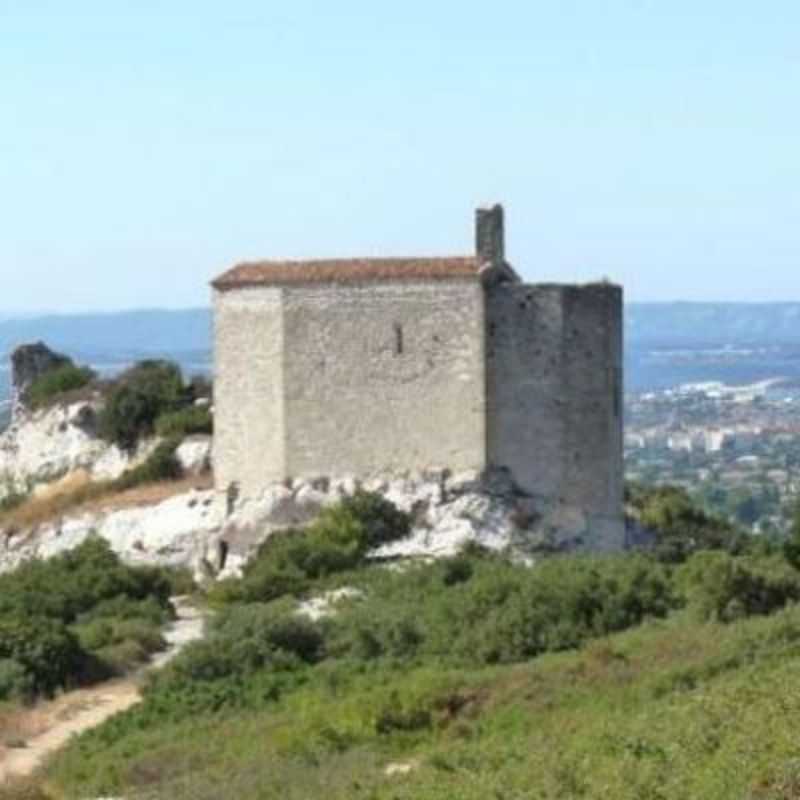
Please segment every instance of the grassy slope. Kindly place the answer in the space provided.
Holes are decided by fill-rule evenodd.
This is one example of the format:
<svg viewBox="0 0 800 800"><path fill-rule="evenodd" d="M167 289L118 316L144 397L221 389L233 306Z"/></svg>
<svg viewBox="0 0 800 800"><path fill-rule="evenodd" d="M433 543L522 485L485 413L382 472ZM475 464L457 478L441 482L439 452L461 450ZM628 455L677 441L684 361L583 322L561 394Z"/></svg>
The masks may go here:
<svg viewBox="0 0 800 800"><path fill-rule="evenodd" d="M524 665L475 669L375 667L358 673L330 668L308 669L306 682L274 703L254 696L253 710L201 715L186 721L130 732L114 742L113 725L81 740L55 759L46 780L55 797L90 797L104 794L198 800L217 798L394 798L398 800L516 798L703 798L707 800L800 798L800 765L796 729L800 703L800 609L792 608L769 618L753 618L731 625L699 624L682 615L591 643L581 651L546 656ZM376 723L388 710L430 710L434 724L421 730L378 733ZM386 777L385 768L393 761L413 765L411 773Z"/></svg>

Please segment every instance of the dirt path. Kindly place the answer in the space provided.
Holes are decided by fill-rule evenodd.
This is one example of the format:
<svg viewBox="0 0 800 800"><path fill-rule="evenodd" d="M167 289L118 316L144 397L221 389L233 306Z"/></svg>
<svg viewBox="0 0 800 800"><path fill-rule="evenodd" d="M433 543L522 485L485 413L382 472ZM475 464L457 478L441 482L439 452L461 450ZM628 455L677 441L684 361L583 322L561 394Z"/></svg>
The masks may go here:
<svg viewBox="0 0 800 800"><path fill-rule="evenodd" d="M137 675L129 678L113 681L98 686L66 693L55 700L39 704L14 716L12 734L5 733L5 741L0 741L0 784L11 777L24 777L36 770L47 757L65 745L71 737L98 725L113 715L129 708L141 700ZM163 633L169 646L165 652L157 654L149 668L162 666L190 642L202 637L204 614L183 599L174 599L178 617ZM18 743L23 746L10 746Z"/></svg>

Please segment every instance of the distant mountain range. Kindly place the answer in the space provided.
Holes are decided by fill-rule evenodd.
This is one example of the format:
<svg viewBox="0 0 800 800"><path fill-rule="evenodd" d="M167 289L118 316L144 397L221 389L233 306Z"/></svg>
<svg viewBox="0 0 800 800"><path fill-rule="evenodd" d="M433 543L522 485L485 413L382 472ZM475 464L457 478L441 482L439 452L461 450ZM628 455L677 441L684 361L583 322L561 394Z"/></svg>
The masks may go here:
<svg viewBox="0 0 800 800"><path fill-rule="evenodd" d="M185 310L149 310L88 314L14 317L0 313L0 359L5 359L14 347L22 343L43 340L51 347L82 359L113 357L168 354L193 351L206 353L210 350L211 318L209 309L189 309Z"/></svg>
<svg viewBox="0 0 800 800"><path fill-rule="evenodd" d="M768 303L701 303L675 302L671 303L631 303L626 306L625 332L627 342L635 346L664 346L671 347L683 344L704 345L712 347L755 345L762 346L800 344L800 302Z"/></svg>
<svg viewBox="0 0 800 800"><path fill-rule="evenodd" d="M662 388L682 382L707 379L746 382L774 376L800 377L800 302L772 303L632 303L625 306L626 383L629 389ZM180 310L149 310L69 315L23 315L0 312L0 418L9 394L8 356L17 345L38 340L108 374L144 357L167 357L178 361L188 373L209 371L211 359L211 311L207 308Z"/></svg>
<svg viewBox="0 0 800 800"><path fill-rule="evenodd" d="M161 353L210 350L211 316L208 307L182 310L146 310L70 315L23 315L0 312L0 359L19 343L42 339L52 346L75 354L142 353ZM705 303L672 302L668 303L630 303L626 305L625 325L626 343L638 346L674 345L683 343L704 344L709 346L800 343L800 302L770 303Z"/></svg>

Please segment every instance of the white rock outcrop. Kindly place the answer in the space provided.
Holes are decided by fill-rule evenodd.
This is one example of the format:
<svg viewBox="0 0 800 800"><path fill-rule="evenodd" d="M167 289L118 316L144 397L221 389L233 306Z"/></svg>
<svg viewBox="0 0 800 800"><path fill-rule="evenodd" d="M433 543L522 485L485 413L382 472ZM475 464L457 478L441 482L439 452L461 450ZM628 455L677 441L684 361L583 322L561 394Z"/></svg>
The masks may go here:
<svg viewBox="0 0 800 800"><path fill-rule="evenodd" d="M208 435L193 435L186 438L177 448L175 455L185 475L194 476L204 473L211 469L211 459L212 437Z"/></svg>
<svg viewBox="0 0 800 800"><path fill-rule="evenodd" d="M0 500L11 491L26 491L38 485L50 483L78 470L85 470L98 479L113 479L146 457L152 448L153 441L144 443L135 454L131 455L101 439L96 433L96 420L99 403L98 399L64 404L60 404L35 412L25 412L17 414L9 427L0 434Z"/></svg>
<svg viewBox="0 0 800 800"><path fill-rule="evenodd" d="M210 490L192 490L154 505L84 514L22 531L0 530L0 571L8 571L28 558L44 558L77 546L90 535L102 536L125 561L132 563L191 567L198 579L236 576L261 543L275 531L307 524L325 507L356 491L361 484L353 478L331 479L317 477L268 486L259 497L238 499ZM508 550L524 558L543 549L574 549L596 540L593 532L583 529L568 509L548 507L537 499L519 492L507 472L497 471L484 476L474 473L451 476L444 470L424 474L397 476L365 482L364 488L377 491L413 516L413 530L407 538L386 545L371 554L377 559L424 558L453 555L470 542L495 550ZM572 520L569 529L559 529L552 521L565 516Z"/></svg>

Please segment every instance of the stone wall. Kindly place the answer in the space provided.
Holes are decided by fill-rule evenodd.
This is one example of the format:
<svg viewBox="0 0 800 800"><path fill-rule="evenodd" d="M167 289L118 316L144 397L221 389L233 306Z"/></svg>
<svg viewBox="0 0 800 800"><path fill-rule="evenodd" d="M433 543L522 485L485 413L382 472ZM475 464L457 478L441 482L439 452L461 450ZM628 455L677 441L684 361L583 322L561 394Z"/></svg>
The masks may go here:
<svg viewBox="0 0 800 800"><path fill-rule="evenodd" d="M216 486L223 491L235 482L244 494L256 494L270 481L283 479L286 465L285 450L283 365L284 350L282 290L278 288L250 288L232 292L214 292L215 395L214 399L215 437L213 458Z"/></svg>
<svg viewBox="0 0 800 800"><path fill-rule="evenodd" d="M551 498L561 505L565 516L584 515L597 550L622 547L622 291L611 284L571 285L528 285L504 282L487 292L487 387L489 464L509 467L520 486L535 496Z"/></svg>
<svg viewBox="0 0 800 800"><path fill-rule="evenodd" d="M445 466L455 471L482 468L485 463L484 293L478 281L455 279L451 281L384 282L359 285L314 285L284 288L285 393L287 474L293 476L316 474L374 474Z"/></svg>
<svg viewBox="0 0 800 800"><path fill-rule="evenodd" d="M214 465L219 491L236 482L244 495L256 496L269 482L314 475L353 475L361 478L441 467L456 472L506 466L533 501L529 512L547 522L541 528L569 531L591 549L615 549L623 545L622 494L622 289L609 284L573 285L526 285L511 280L482 286L479 281L460 278L446 281L385 281L360 284L306 284L215 293L216 380Z"/></svg>

